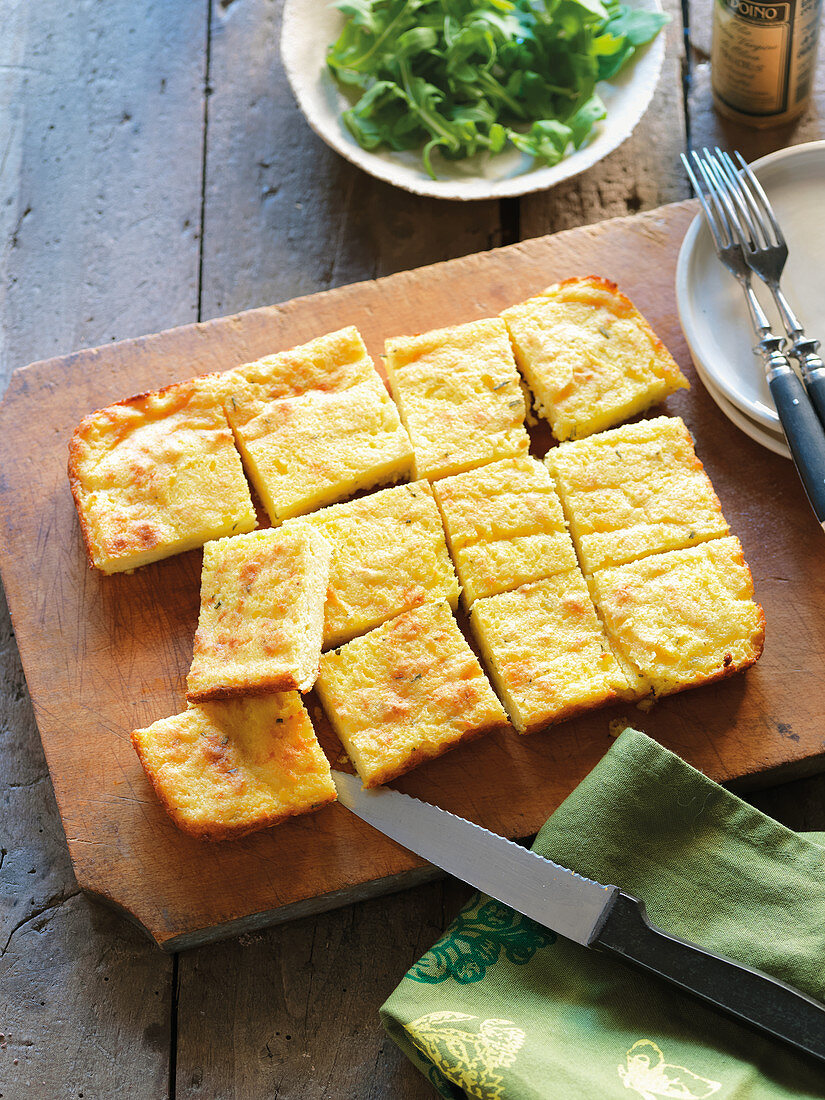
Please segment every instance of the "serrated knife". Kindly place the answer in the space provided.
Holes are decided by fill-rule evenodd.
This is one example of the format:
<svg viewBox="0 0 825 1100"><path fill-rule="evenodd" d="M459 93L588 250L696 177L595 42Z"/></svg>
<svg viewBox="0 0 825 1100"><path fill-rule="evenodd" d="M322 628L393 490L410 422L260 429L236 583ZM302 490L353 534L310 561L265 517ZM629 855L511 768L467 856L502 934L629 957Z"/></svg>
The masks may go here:
<svg viewBox="0 0 825 1100"><path fill-rule="evenodd" d="M360 780L346 773L332 772L340 802L354 814L396 842L454 876L580 945L600 950L647 970L714 1006L809 1055L825 1062L825 1006L793 987L759 971L662 932L648 921L643 903L614 886L599 884L466 820L390 788L363 789Z"/></svg>

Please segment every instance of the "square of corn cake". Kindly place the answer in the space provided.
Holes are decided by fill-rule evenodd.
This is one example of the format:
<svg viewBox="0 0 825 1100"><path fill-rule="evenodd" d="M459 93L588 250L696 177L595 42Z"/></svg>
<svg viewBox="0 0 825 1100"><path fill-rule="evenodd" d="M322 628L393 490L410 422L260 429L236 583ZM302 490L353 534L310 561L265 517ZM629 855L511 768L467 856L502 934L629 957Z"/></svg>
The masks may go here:
<svg viewBox="0 0 825 1100"><path fill-rule="evenodd" d="M283 529L311 528L324 536L333 549L325 610L324 648L336 646L379 625L383 621L428 601L446 598L454 609L458 602L459 587L445 541L441 518L428 482L421 481L385 489L347 503L334 505L308 516L288 521Z"/></svg>
<svg viewBox="0 0 825 1100"><path fill-rule="evenodd" d="M681 418L661 417L628 425L575 442L564 443L550 451L545 460L555 479L584 573L634 560L652 553L681 548L728 535L729 529L712 485L694 451L693 441Z"/></svg>
<svg viewBox="0 0 825 1100"><path fill-rule="evenodd" d="M524 424L525 408L520 382L506 328L499 318L491 318L414 336L386 340L386 367L392 391L412 441L415 455L415 477L433 479L453 474L505 457L528 452L529 440Z"/></svg>
<svg viewBox="0 0 825 1100"><path fill-rule="evenodd" d="M289 517L304 514L374 486L408 477L412 469L412 447L395 407L356 328L352 327L320 337L301 347L236 368L223 376L221 387L226 411L249 477L264 504L274 526Z"/></svg>
<svg viewBox="0 0 825 1100"><path fill-rule="evenodd" d="M764 617L761 607L754 602L752 575L744 560L741 545L736 537L726 537L685 549L649 556L639 561L596 572L590 580L592 593L612 646L630 675L637 673L657 696L670 693L725 677L752 665L761 654L764 640Z"/></svg>
<svg viewBox="0 0 825 1100"><path fill-rule="evenodd" d="M626 420L688 384L674 360L645 319L611 281L595 276L571 278L549 287L540 294L501 313L508 327L518 365L533 392L537 412L548 420L557 440L581 438Z"/></svg>
<svg viewBox="0 0 825 1100"><path fill-rule="evenodd" d="M199 621L195 636L193 659L187 682L187 697L191 702L246 694L261 694L296 689L307 692L317 676L322 642L324 607L329 576L330 546L319 532L267 530L208 543L204 550Z"/></svg>
<svg viewBox="0 0 825 1100"><path fill-rule="evenodd" d="M107 574L129 570L236 532L248 532L256 528L256 518L240 459L224 411L207 379L195 379L132 397L86 416L75 430L69 445L68 474L90 563Z"/></svg>
<svg viewBox="0 0 825 1100"><path fill-rule="evenodd" d="M290 816L315 810L337 798L328 763L317 741L308 716L296 692L289 692L265 697L221 701L195 706L132 733L131 740L156 794L178 828L194 836L215 840L235 838L277 823Z"/></svg>
<svg viewBox="0 0 825 1100"><path fill-rule="evenodd" d="M512 591L477 600L471 608L470 621L488 670L515 728L521 733L528 733L616 699L638 697L647 692L636 683L631 684L616 660L595 612L584 578L577 568L521 586Z"/></svg>
<svg viewBox="0 0 825 1100"><path fill-rule="evenodd" d="M577 561L552 477L544 465L530 456L524 455L498 461L433 483L433 491L442 513L449 545L462 587L462 595L468 608L476 599L514 588L524 583L577 567Z"/></svg>
<svg viewBox="0 0 825 1100"><path fill-rule="evenodd" d="M368 634L324 655L316 687L333 727L349 755L365 787L385 783L427 759L437 757L461 742L507 725L506 716L478 662L457 625L446 601L428 604L392 619Z"/></svg>

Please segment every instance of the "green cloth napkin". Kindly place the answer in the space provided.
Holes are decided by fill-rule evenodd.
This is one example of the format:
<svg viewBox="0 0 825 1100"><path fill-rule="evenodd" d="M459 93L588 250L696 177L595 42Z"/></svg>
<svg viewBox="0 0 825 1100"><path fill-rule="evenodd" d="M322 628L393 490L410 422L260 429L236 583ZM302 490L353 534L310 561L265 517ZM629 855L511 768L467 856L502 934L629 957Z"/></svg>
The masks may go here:
<svg viewBox="0 0 825 1100"><path fill-rule="evenodd" d="M490 1100L607 1100L631 1097L733 1100L825 1097L825 1067L709 1008L662 981L563 939L492 899L476 895L446 933L408 973L380 1011L389 1035L445 1097ZM766 971L825 1002L825 836L796 834L760 813L643 734L627 728L598 765L548 820L535 841L534 850L603 883L614 884L645 900L651 920L665 930Z"/></svg>

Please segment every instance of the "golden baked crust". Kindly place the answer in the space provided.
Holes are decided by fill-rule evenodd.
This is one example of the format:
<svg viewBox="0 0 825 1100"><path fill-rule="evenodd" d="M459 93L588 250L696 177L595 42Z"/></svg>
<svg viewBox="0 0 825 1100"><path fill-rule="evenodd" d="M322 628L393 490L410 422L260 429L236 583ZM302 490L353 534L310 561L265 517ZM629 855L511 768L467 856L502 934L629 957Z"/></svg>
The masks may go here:
<svg viewBox="0 0 825 1100"><path fill-rule="evenodd" d="M548 452L546 463L554 475L584 573L634 560L652 553L677 549L728 535L729 529L712 485L694 451L692 438L680 417L660 417L614 429L577 442L564 443Z"/></svg>
<svg viewBox="0 0 825 1100"><path fill-rule="evenodd" d="M70 440L68 474L90 563L105 573L124 572L230 534L254 530L257 518L227 420L208 379L193 379L161 390L137 395L90 414L81 421Z"/></svg>
<svg viewBox="0 0 825 1100"><path fill-rule="evenodd" d="M325 611L324 648L336 646L379 625L385 620L428 601L446 598L453 608L457 605L459 588L447 548L440 516L430 487L425 480L391 488L287 522L284 531L305 527L318 531L328 540L333 550Z"/></svg>
<svg viewBox="0 0 825 1100"><path fill-rule="evenodd" d="M220 387L227 414L248 475L275 525L292 516L302 515L368 488L407 477L412 470L412 448L405 429L400 424L398 412L372 362L357 329L352 327L319 338L301 347L229 371L221 378Z"/></svg>
<svg viewBox="0 0 825 1100"><path fill-rule="evenodd" d="M187 682L187 699L197 701L249 694L261 694L297 689L307 692L314 682L319 666L331 550L326 540L316 531L267 530L208 543L204 550L199 621L195 636L193 659Z"/></svg>
<svg viewBox="0 0 825 1100"><path fill-rule="evenodd" d="M527 734L616 699L641 697L647 690L630 684L614 657L594 609L584 579L577 568L473 603L470 615L471 624L493 682L517 731Z"/></svg>
<svg viewBox="0 0 825 1100"><path fill-rule="evenodd" d="M415 477L432 479L451 475L504 457L528 452L529 440L524 426L525 408L518 375L506 328L496 317L409 337L397 337L386 341L386 367L392 391L415 451Z"/></svg>
<svg viewBox="0 0 825 1100"><path fill-rule="evenodd" d="M442 514L450 548L462 586L463 599L468 607L478 598L509 590L524 583L576 567L577 561L551 474L541 463L526 455L498 461L433 483L433 491Z"/></svg>
<svg viewBox="0 0 825 1100"><path fill-rule="evenodd" d="M639 561L596 572L590 580L592 594L615 652L647 682L656 695L668 694L726 677L755 663L763 649L765 624L762 608L754 602L753 580L738 539L729 536L684 549L647 557Z"/></svg>
<svg viewBox="0 0 825 1100"><path fill-rule="evenodd" d="M676 389L689 387L677 364L641 314L612 282L596 276L570 278L549 287L540 294L501 313L511 336L517 362L534 395L536 410L549 421L557 440L578 439L618 424L661 400Z"/></svg>
<svg viewBox="0 0 825 1100"><path fill-rule="evenodd" d="M316 688L333 726L353 762L365 786L372 787L387 782L425 760L439 756L460 742L506 726L506 716L454 619L447 603L442 600L400 615L367 634L323 656Z"/></svg>
<svg viewBox="0 0 825 1100"><path fill-rule="evenodd" d="M297 694L290 692L259 699L241 699L198 705L132 733L131 740L150 782L176 826L188 834L210 840L234 839L275 824L288 817L316 810L337 798L328 763L316 739L308 716Z"/></svg>

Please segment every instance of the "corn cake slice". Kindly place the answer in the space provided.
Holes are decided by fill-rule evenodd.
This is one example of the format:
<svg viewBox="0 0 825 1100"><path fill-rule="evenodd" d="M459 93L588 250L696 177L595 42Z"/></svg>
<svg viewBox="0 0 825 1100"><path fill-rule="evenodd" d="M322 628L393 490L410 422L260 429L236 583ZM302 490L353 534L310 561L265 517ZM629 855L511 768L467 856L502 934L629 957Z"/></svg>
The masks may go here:
<svg viewBox="0 0 825 1100"><path fill-rule="evenodd" d="M396 617L376 629L323 656L316 688L331 722L366 787L372 787L391 780L425 760L439 756L461 742L507 725L506 715L454 619L448 604L442 599Z"/></svg>
<svg viewBox="0 0 825 1100"><path fill-rule="evenodd" d="M293 691L265 697L220 701L196 706L132 733L131 739L142 765L163 806L181 831L210 840L234 838L274 825L288 817L313 811L337 799L329 767L299 696Z"/></svg>
<svg viewBox="0 0 825 1100"><path fill-rule="evenodd" d="M644 318L611 281L595 276L571 278L547 288L543 293L502 312L514 346L516 360L533 393L537 411L548 420L557 440L577 439L604 430L663 400L672 391L689 386L676 363Z"/></svg>
<svg viewBox="0 0 825 1100"><path fill-rule="evenodd" d="M578 713L620 698L638 698L648 690L636 682L631 684L615 658L594 609L584 578L577 568L523 585L512 591L477 600L471 608L470 621L493 682L517 731L528 734Z"/></svg>
<svg viewBox="0 0 825 1100"><path fill-rule="evenodd" d="M208 543L204 551L199 622L195 636L193 659L187 682L187 699L197 702L243 694L262 694L293 689L308 691L317 676L322 642L324 608L331 553L330 546L319 532L267 530Z"/></svg>
<svg viewBox="0 0 825 1100"><path fill-rule="evenodd" d="M720 679L752 665L761 655L764 639L764 615L761 607L754 602L752 575L744 560L741 545L736 537L726 537L685 549L649 556L639 561L596 572L591 579L591 590L611 643L626 665L631 666L649 685L656 695L670 694L705 682Z"/></svg>
<svg viewBox="0 0 825 1100"><path fill-rule="evenodd" d="M314 340L305 346L228 371L220 383L226 411L248 475L263 502L273 526L292 516L302 515L376 485L407 478L412 468L412 450L408 435L400 423L397 410L373 364L356 328L348 328Z"/></svg>
<svg viewBox="0 0 825 1100"><path fill-rule="evenodd" d="M526 455L498 461L433 483L433 490L442 514L449 545L462 587L463 597L468 608L476 599L514 588L524 583L576 567L577 561L551 474L541 463Z"/></svg>
<svg viewBox="0 0 825 1100"><path fill-rule="evenodd" d="M333 548L325 611L324 648L337 646L424 602L446 598L454 609L458 602L459 587L447 548L439 512L428 482L422 481L393 487L286 522L285 530L305 528L320 532Z"/></svg>
<svg viewBox="0 0 825 1100"><path fill-rule="evenodd" d="M256 528L256 518L243 470L226 417L207 380L193 379L161 390L137 395L90 414L76 428L69 445L68 474L90 563L107 574L126 571L237 532L248 532Z"/></svg>
<svg viewBox="0 0 825 1100"><path fill-rule="evenodd" d="M677 549L730 534L713 486L696 455L691 437L681 417L661 417L621 427L577 442L565 443L551 450L545 459L555 478L583 570L586 574L601 568L615 566L653 553Z"/></svg>
<svg viewBox="0 0 825 1100"><path fill-rule="evenodd" d="M389 339L386 343L386 366L392 392L411 438L415 454L414 477L434 479L471 469L496 459L527 452L530 442L524 426L525 407L518 374L506 328L499 318L491 318L414 336Z"/></svg>

